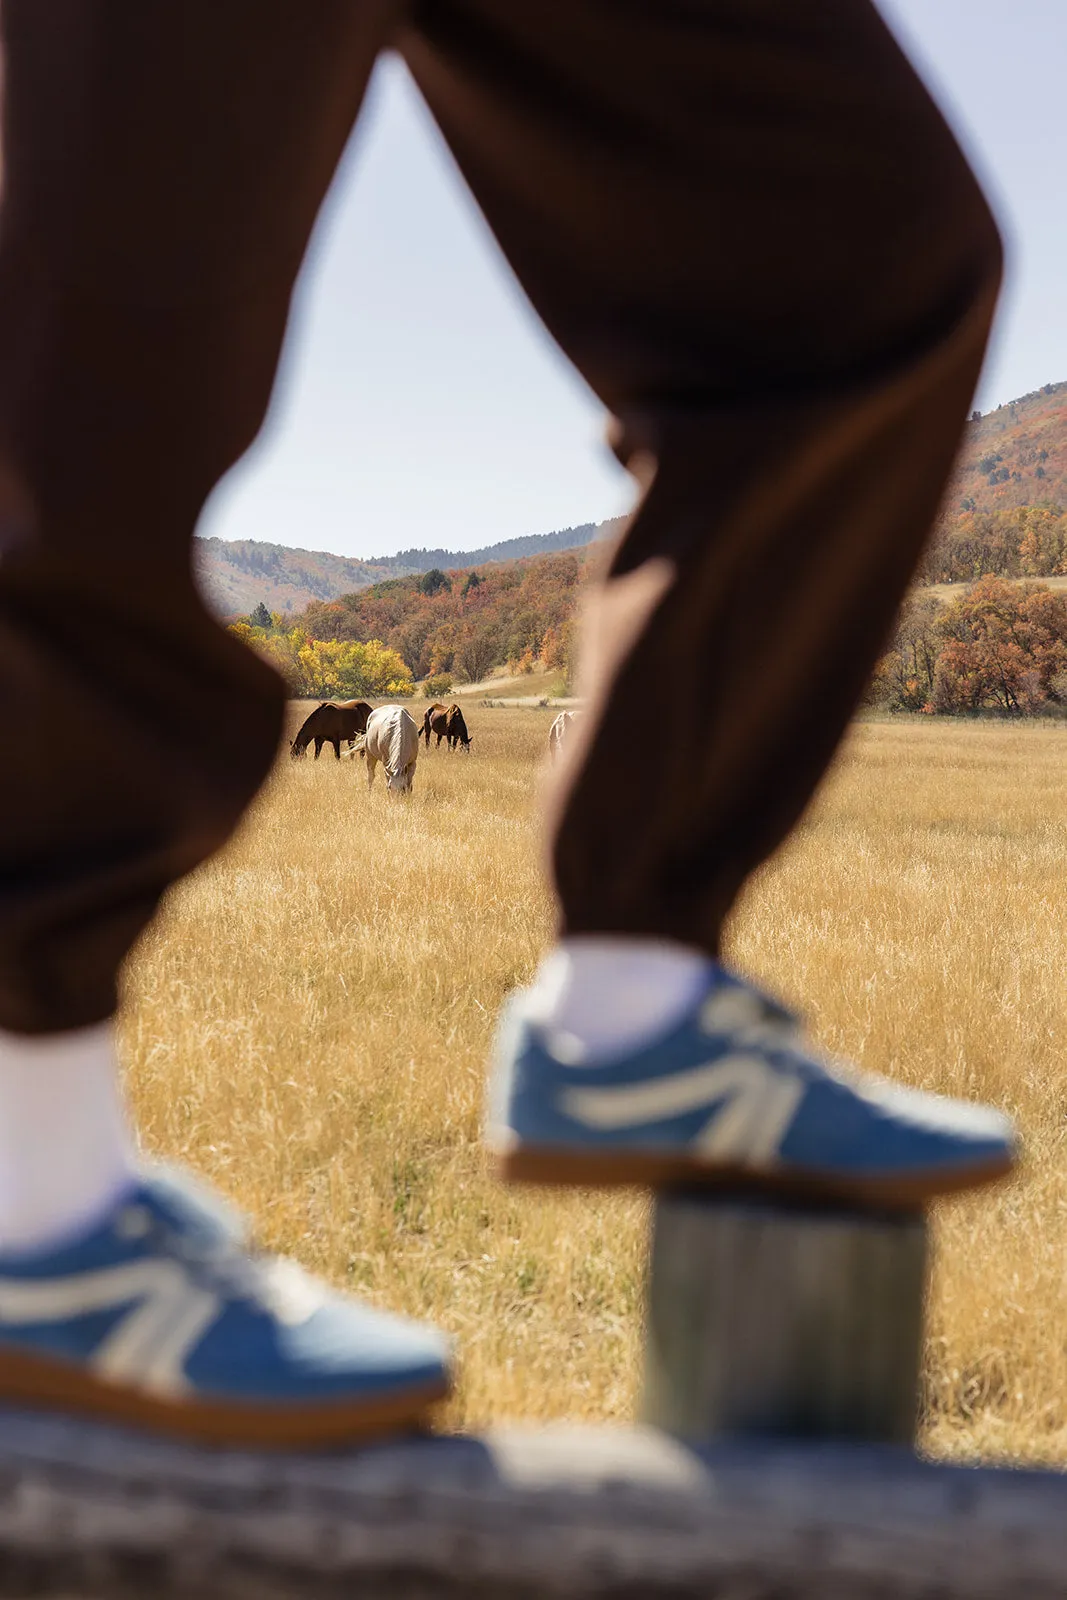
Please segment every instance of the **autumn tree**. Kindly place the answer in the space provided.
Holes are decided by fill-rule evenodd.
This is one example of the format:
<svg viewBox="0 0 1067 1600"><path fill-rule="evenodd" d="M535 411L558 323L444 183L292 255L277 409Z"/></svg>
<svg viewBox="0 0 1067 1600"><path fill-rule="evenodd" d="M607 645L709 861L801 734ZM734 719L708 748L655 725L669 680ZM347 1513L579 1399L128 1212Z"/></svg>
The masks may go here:
<svg viewBox="0 0 1067 1600"><path fill-rule="evenodd" d="M943 642L937 661L933 699L934 708L943 712L973 711L988 706L1013 714L1032 713L1061 698L1062 675L1067 669L1067 599L1038 584L1012 584L989 574L944 608L937 627Z"/></svg>
<svg viewBox="0 0 1067 1600"><path fill-rule="evenodd" d="M1067 572L1067 517L1058 506L1021 507L1018 517L1018 553L1021 571L1031 576L1049 576Z"/></svg>
<svg viewBox="0 0 1067 1600"><path fill-rule="evenodd" d="M287 632L253 627L246 623L232 624L229 631L251 647L279 671L292 695L328 698L353 698L359 696L404 698L415 692L412 674L399 654L379 641L325 641L310 639L302 629L294 628Z"/></svg>
<svg viewBox="0 0 1067 1600"><path fill-rule="evenodd" d="M467 682L478 682L497 664L499 652L499 637L496 630L471 624L461 631L457 640L454 658L455 666Z"/></svg>
<svg viewBox="0 0 1067 1600"><path fill-rule="evenodd" d="M439 625L426 639L423 652L428 655L427 672L432 675L451 673L455 660L457 642L460 632L459 625L453 621L448 621Z"/></svg>
<svg viewBox="0 0 1067 1600"><path fill-rule="evenodd" d="M943 643L939 628L939 621L943 608L935 597L920 590L909 598L902 608L890 649L879 661L875 670L870 698L892 710L922 710L932 702L938 657Z"/></svg>

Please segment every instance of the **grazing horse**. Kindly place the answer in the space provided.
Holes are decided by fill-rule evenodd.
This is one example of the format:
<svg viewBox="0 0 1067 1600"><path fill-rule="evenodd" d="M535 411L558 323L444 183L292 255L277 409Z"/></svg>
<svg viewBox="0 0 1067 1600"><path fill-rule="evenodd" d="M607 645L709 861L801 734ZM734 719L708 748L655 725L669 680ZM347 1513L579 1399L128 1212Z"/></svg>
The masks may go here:
<svg viewBox="0 0 1067 1600"><path fill-rule="evenodd" d="M469 753L472 740L468 732L460 707L454 703L446 709L443 704L436 703L427 709L423 722L422 732L425 736L427 749L429 748L431 734L436 735L436 747L440 747L442 739L446 740L450 751L460 745Z"/></svg>
<svg viewBox="0 0 1067 1600"><path fill-rule="evenodd" d="M572 710L562 710L554 719L549 729L548 746L550 759L555 760L562 752L563 746L567 739L571 725L579 713Z"/></svg>
<svg viewBox="0 0 1067 1600"><path fill-rule="evenodd" d="M377 763L381 761L386 775L387 790L394 792L411 792L419 747L419 729L414 719L404 707L397 705L378 707L367 720L364 748L368 774L368 786L372 787Z"/></svg>
<svg viewBox="0 0 1067 1600"><path fill-rule="evenodd" d="M365 732L372 709L368 703L359 700L339 703L323 702L309 715L290 744L291 759L304 758L309 743L314 742L317 761L324 743L332 743L338 761L341 755L341 742L354 739Z"/></svg>
<svg viewBox="0 0 1067 1600"><path fill-rule="evenodd" d="M454 703L447 712L446 731L449 751L461 746L469 754L472 741L467 729L462 712L458 704Z"/></svg>
<svg viewBox="0 0 1067 1600"><path fill-rule="evenodd" d="M429 749L431 733L437 732L437 742L439 747L442 737L446 737L447 729L442 719L447 718L447 709L443 703L434 702L426 710L423 720L421 733L425 736L426 748ZM441 727L434 727L435 721L441 722Z"/></svg>

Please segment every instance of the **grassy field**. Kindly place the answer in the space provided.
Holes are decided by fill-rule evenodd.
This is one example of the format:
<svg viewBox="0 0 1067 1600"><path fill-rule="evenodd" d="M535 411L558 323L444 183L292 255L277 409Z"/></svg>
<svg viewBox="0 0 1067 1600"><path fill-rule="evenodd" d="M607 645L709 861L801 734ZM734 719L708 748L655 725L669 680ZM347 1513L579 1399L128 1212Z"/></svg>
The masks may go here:
<svg viewBox="0 0 1067 1600"><path fill-rule="evenodd" d="M915 596L932 595L943 602L950 602L965 594L970 587L968 582L947 582L923 586L914 591ZM1005 581L1015 583L1035 583L1058 593L1067 592L1067 576L1053 575L1044 577L1010 578Z"/></svg>
<svg viewBox="0 0 1067 1600"><path fill-rule="evenodd" d="M551 711L472 708L473 756L422 753L411 801L390 801L380 780L369 796L359 762L284 762L232 847L178 889L132 963L125 1030L130 1082L147 1145L192 1163L255 1215L265 1240L374 1301L435 1319L458 1335L462 1379L447 1420L473 1426L501 1416L626 1418L632 1410L639 1357L645 1204L640 1196L503 1191L489 1179L478 1142L485 1057L494 1014L506 990L529 974L551 930L551 905L536 868L536 775ZM924 1444L938 1455L1067 1459L1067 829L1067 733L1057 728L870 722L858 726L836 771L792 843L751 887L730 934L733 954L745 969L806 1009L821 1043L912 1084L993 1100L1018 1115L1029 1147L1025 1170L1010 1186L940 1209L929 1317Z"/></svg>

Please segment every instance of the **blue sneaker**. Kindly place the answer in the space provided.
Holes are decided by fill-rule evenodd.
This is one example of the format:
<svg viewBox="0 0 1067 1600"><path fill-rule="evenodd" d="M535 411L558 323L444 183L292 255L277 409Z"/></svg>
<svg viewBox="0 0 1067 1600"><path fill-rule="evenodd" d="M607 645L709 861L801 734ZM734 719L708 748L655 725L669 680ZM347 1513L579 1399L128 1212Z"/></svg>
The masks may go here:
<svg viewBox="0 0 1067 1600"><path fill-rule="evenodd" d="M449 1388L447 1342L434 1330L376 1311L327 1290L290 1262L248 1253L239 1218L183 1175L150 1172L92 1233L46 1254L0 1255L0 1398L70 1412L86 1413L225 1445L299 1448L339 1443L416 1425Z"/></svg>
<svg viewBox="0 0 1067 1600"><path fill-rule="evenodd" d="M900 1087L821 1059L803 1046L795 1017L748 984L718 969L704 996L674 1030L627 1057L585 1066L578 1039L542 1027L525 1014L522 990L506 1006L497 1035L487 1138L501 1175L509 1180L582 1185L713 1185L808 1195L893 1208L916 1208L940 1194L992 1181L1010 1171L1016 1152L1012 1123L994 1110Z"/></svg>

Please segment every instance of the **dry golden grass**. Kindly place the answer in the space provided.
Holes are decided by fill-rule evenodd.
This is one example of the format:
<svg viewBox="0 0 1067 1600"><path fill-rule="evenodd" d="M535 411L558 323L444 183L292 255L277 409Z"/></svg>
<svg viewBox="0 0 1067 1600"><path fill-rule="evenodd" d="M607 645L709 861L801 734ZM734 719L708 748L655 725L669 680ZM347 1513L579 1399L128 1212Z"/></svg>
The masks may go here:
<svg viewBox="0 0 1067 1600"><path fill-rule="evenodd" d="M484 1063L494 1012L506 991L529 974L551 930L551 903L537 873L535 774L551 712L472 708L475 755L422 754L411 801L368 792L359 762L283 763L237 841L177 890L132 964L125 1032L133 1094L147 1145L191 1162L256 1216L265 1239L370 1299L437 1320L459 1336L462 1381L447 1420L469 1426L505 1415L623 1418L630 1414L638 1374L645 1202L633 1196L504 1191L490 1181L478 1143ZM940 1210L929 1320L925 1444L937 1454L1067 1458L1067 1163L1064 1159L1067 931L1067 732L1052 728L869 723L857 727L835 774L788 848L753 884L731 932L733 954L746 969L806 1009L823 1044L913 1084L996 1101L1018 1115L1029 1146L1025 1172L1010 1186Z"/></svg>
<svg viewBox="0 0 1067 1600"><path fill-rule="evenodd" d="M953 601L966 593L970 586L966 581L925 584L913 592L918 595L930 594L942 601ZM1067 590L1067 575L1049 575L1037 577L1009 578L1005 581L1012 583L1035 583L1059 593Z"/></svg>

